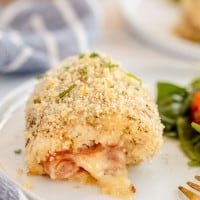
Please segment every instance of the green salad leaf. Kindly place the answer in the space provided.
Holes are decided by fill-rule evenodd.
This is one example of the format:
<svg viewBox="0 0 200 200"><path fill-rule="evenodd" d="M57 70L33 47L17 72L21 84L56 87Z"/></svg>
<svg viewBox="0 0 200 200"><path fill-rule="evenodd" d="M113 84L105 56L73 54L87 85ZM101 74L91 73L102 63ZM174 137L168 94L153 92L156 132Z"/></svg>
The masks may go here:
<svg viewBox="0 0 200 200"><path fill-rule="evenodd" d="M190 84L191 87L194 88L200 88L200 78L196 78L198 79L194 79Z"/></svg>
<svg viewBox="0 0 200 200"><path fill-rule="evenodd" d="M177 85L171 83L165 82L158 82L157 85L157 89L159 92L158 91L157 101L158 103L164 99L165 98L171 96L169 95L178 94L176 95L180 94L179 95L185 94L186 90L186 89Z"/></svg>
<svg viewBox="0 0 200 200"><path fill-rule="evenodd" d="M179 116L183 114L183 112L187 112L188 108L187 95L187 91L186 89L171 83L163 82L158 82L157 85L157 102L160 115L162 123L165 125L165 129L164 134L169 136L172 137L178 137L176 127L176 122Z"/></svg>
<svg viewBox="0 0 200 200"><path fill-rule="evenodd" d="M165 127L164 132L164 136L171 137L179 139L182 148L186 155L190 158L189 165L192 166L200 166L200 124L191 121L191 106L194 95L197 91L200 91L200 78L193 80L187 87L182 87L178 85L172 83L166 82L157 82L157 102L161 120Z"/></svg>
<svg viewBox="0 0 200 200"><path fill-rule="evenodd" d="M187 117L184 118L180 117L177 122L177 128L180 142L183 150L186 154L191 160L188 164L192 166L200 166L200 134L193 130L191 126L190 122Z"/></svg>
<svg viewBox="0 0 200 200"><path fill-rule="evenodd" d="M194 122L191 123L192 128L196 130L196 131L200 133L200 124L198 124Z"/></svg>

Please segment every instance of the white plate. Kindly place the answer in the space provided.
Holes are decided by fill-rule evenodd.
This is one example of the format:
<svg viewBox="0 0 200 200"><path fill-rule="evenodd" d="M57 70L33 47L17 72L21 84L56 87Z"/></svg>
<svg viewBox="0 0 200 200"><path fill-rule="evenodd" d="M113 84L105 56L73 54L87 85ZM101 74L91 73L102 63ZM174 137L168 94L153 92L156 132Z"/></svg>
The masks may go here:
<svg viewBox="0 0 200 200"><path fill-rule="evenodd" d="M175 56L184 57L188 59L197 60L199 61L200 57L200 44L199 44L182 39L176 36L175 35L172 30L173 28L180 19L181 13L180 7L170 2L170 0L122 0L124 1L119 1L124 15L131 28L138 36L159 48L166 50Z"/></svg>
<svg viewBox="0 0 200 200"><path fill-rule="evenodd" d="M27 97L33 88L34 82L30 82L7 97L0 105L0 116L1 120L0 125L0 171L6 175L16 183L23 188L28 195L35 199L40 199L53 200L57 199L62 200L70 199L83 200L98 200L115 199L102 194L101 194L98 188L94 186L81 185L80 183L60 181L51 181L48 177L28 176L26 174L20 175L17 173L17 169L26 169L24 161L24 104ZM177 187L178 185L183 184L188 180L192 180L195 175L200 174L200 168L192 168L187 165L188 160L181 150L177 141L165 139L161 154L154 159L152 163L145 162L140 165L130 168L129 173L130 179L137 189L136 200L174 200L181 199ZM167 80L185 84L197 75L200 75L200 71L196 68L181 68L160 66L156 64L153 66L147 66L135 68L128 68L138 75L153 89L157 80ZM13 151L20 148L23 150L21 155L16 155ZM24 189L22 184L31 184L32 189ZM80 185L80 189L76 187Z"/></svg>

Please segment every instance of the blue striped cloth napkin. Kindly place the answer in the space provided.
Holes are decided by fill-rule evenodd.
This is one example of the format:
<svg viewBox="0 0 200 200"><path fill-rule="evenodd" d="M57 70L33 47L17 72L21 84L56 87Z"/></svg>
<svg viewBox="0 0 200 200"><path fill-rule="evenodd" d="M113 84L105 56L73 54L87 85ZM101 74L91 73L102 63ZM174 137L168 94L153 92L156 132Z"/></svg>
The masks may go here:
<svg viewBox="0 0 200 200"><path fill-rule="evenodd" d="M88 49L89 42L93 39L96 33L97 16L94 3L96 2L89 0L43 0L39 1L33 0L19 0L9 4L0 4L0 74L8 74L13 73L18 74L45 71L67 56L82 52Z"/></svg>
<svg viewBox="0 0 200 200"><path fill-rule="evenodd" d="M0 200L28 200L28 199L17 186L12 183L11 181L1 174L0 175Z"/></svg>
<svg viewBox="0 0 200 200"><path fill-rule="evenodd" d="M88 0L43 0L39 1L33 0L19 0L9 4L4 4L0 5L0 74L20 74L45 71L67 56L87 50L90 42L94 37L98 19L95 8L94 1ZM27 198L18 187L7 178L0 173L0 200L27 200Z"/></svg>

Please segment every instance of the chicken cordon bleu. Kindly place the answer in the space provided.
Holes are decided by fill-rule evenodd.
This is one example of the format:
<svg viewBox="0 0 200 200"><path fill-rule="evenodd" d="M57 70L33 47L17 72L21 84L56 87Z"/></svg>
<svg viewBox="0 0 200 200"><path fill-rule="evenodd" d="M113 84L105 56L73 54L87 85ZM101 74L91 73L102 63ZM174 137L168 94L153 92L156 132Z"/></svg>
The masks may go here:
<svg viewBox="0 0 200 200"><path fill-rule="evenodd" d="M52 179L72 179L80 181L86 181L91 180L101 188L102 192L114 196L132 198L135 189L128 178L127 167L133 165L137 164L145 159L151 159L155 154L159 152L162 142L162 133L163 127L160 120L156 105L150 93L147 88L138 77L121 69L120 65L105 54L93 52L68 58L62 62L59 66L49 71L40 79L27 103L26 111L26 162L30 174L39 175L47 175Z"/></svg>

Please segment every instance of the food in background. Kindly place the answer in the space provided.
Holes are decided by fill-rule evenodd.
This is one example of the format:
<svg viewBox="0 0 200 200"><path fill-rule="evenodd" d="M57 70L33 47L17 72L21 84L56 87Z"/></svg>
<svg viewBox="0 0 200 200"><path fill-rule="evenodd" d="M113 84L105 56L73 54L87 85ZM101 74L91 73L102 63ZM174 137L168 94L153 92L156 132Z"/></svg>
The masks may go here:
<svg viewBox="0 0 200 200"><path fill-rule="evenodd" d="M189 40L197 42L200 42L200 0L183 0L181 1L182 9L182 14L181 18L180 23L176 26L175 31L178 35Z"/></svg>

